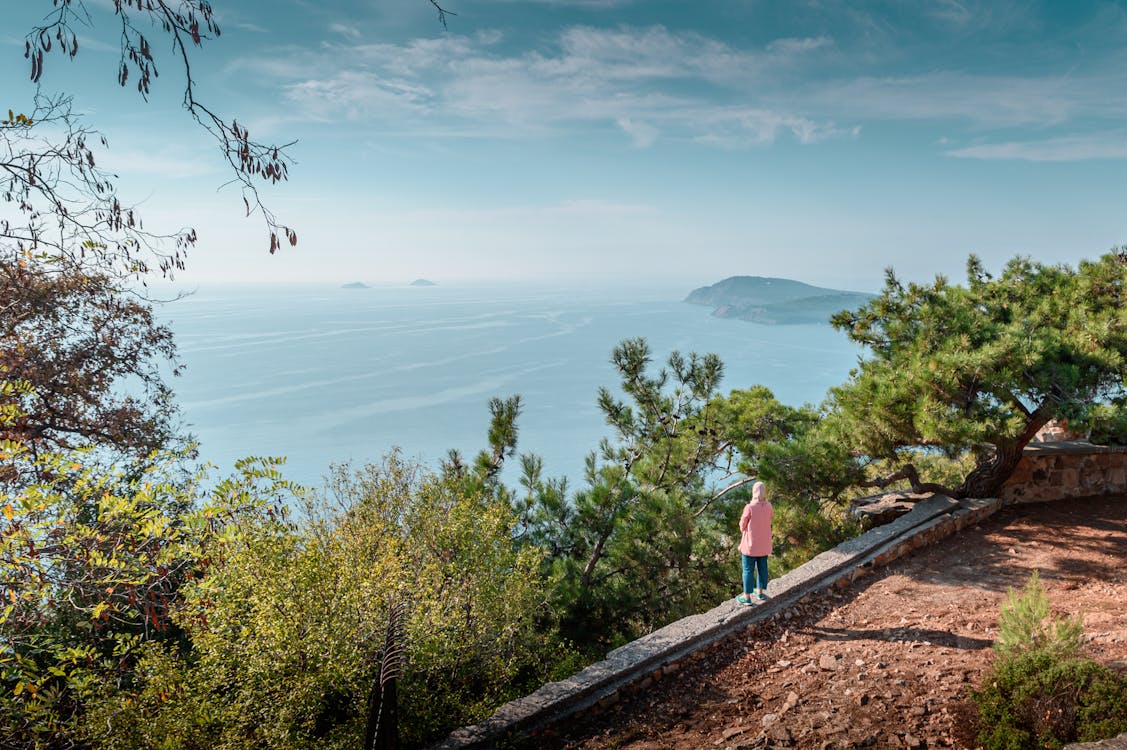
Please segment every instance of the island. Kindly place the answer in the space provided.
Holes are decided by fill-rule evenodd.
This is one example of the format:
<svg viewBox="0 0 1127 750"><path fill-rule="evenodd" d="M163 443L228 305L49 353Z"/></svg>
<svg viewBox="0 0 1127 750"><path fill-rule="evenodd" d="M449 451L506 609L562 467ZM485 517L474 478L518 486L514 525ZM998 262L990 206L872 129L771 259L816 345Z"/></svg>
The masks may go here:
<svg viewBox="0 0 1127 750"><path fill-rule="evenodd" d="M368 285L362 282L357 281L344 284L340 287L343 289L366 289L370 288Z"/></svg>
<svg viewBox="0 0 1127 750"><path fill-rule="evenodd" d="M420 278L410 283L410 286L419 287L425 287L436 286L436 283L424 278Z"/></svg>
<svg viewBox="0 0 1127 750"><path fill-rule="evenodd" d="M857 308L873 298L872 294L818 287L790 279L758 276L733 276L711 285L693 290L684 301L688 303L713 307L713 316L743 320L764 324L797 324L828 323L831 316L838 311Z"/></svg>

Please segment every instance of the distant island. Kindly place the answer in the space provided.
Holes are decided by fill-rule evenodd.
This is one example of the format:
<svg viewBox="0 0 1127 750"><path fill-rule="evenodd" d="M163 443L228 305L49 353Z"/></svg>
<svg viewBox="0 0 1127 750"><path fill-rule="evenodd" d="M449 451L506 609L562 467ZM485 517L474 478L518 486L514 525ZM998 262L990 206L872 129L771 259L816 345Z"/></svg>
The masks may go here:
<svg viewBox="0 0 1127 750"><path fill-rule="evenodd" d="M695 289L686 297L685 302L712 307L714 317L731 318L766 324L796 324L827 323L833 314L842 310L857 308L873 298L872 294L817 287L789 279L757 276L733 276L712 285Z"/></svg>
<svg viewBox="0 0 1127 750"><path fill-rule="evenodd" d="M410 286L423 287L436 286L436 283L424 278L420 278L410 283Z"/></svg>
<svg viewBox="0 0 1127 750"><path fill-rule="evenodd" d="M366 289L370 288L367 284L358 281L347 283L342 285L341 288L346 289Z"/></svg>

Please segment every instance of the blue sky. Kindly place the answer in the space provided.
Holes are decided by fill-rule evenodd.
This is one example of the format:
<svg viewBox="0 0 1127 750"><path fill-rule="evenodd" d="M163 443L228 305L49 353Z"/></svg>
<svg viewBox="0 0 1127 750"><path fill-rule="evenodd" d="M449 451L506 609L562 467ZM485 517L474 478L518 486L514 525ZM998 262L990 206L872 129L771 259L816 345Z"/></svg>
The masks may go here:
<svg viewBox="0 0 1127 750"><path fill-rule="evenodd" d="M115 85L116 39L111 0L85 0L95 27L81 30L78 61L50 58L43 88L73 92L77 107L111 142L100 163L120 173L123 195L141 207L149 227L195 226L202 237L180 279L187 283L233 280L400 283L422 276L444 283L501 279L649 281L693 287L735 274L786 276L821 285L875 291L890 264L905 278L923 280L939 272L961 279L967 255L976 252L994 269L1016 254L1072 264L1127 240L1127 8L1119 2L842 1L447 0L447 29L426 0L213 0L224 34L195 55L196 82L209 105L247 125L258 139L297 140L291 183L263 191L268 204L302 237L299 246L268 257L261 221L244 218L237 191L217 188L227 180L217 150L179 107L182 80L173 58L164 55L156 92L148 103ZM22 33L52 6L37 0L6 9L0 82L15 109L30 96Z"/></svg>

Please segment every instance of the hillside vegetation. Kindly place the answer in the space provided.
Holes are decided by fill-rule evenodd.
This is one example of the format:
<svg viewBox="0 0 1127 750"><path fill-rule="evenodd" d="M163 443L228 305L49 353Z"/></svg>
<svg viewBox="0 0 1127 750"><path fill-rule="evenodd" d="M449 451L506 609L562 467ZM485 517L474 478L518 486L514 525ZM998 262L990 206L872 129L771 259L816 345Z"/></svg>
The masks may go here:
<svg viewBox="0 0 1127 750"><path fill-rule="evenodd" d="M725 367L716 355L673 352L662 364L644 339L626 339L610 355L618 382L596 394L608 436L589 450L581 482L546 476L539 456L517 452L521 397L493 398L483 450L469 457L453 452L438 466L421 466L392 451L381 464L335 470L326 491L318 494L286 482L278 460L246 460L210 490L175 433L175 405L154 369L173 353L142 300L127 306L111 280L84 271L0 255L0 316L0 463L0 734L11 748L344 749L392 727L404 747L422 747L459 725L481 720L502 704L668 622L702 611L740 591L736 528L752 482L765 481L774 509L773 576L854 534L844 510L848 499L897 481L959 497L993 497L1034 433L1050 419L1066 418L1075 429L1123 422L1127 357L1127 255L1115 251L1071 269L1016 257L994 278L975 257L967 261L967 283L902 284L890 271L882 294L833 317L832 324L866 350L855 371L818 406L781 404L763 384L720 391ZM45 378L60 352L75 351L92 339L100 344L98 377ZM152 372L153 398L118 404L120 387ZM771 282L773 304L797 304L807 285ZM148 422L168 427L169 437L155 447L129 439ZM115 421L87 416L90 402L108 408ZM505 483L503 468L517 462L517 485Z"/></svg>

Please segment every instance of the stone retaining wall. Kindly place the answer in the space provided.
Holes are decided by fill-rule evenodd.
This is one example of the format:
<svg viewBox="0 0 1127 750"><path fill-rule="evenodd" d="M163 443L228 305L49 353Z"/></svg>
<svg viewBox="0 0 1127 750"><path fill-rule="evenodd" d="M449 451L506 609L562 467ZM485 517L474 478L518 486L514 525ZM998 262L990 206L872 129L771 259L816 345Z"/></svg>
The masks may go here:
<svg viewBox="0 0 1127 750"><path fill-rule="evenodd" d="M504 705L488 719L476 725L460 728L434 747L449 750L493 747L506 738L534 734L537 729L614 704L624 692L644 689L721 642L747 633L760 623L784 615L787 609L810 595L830 587L842 588L916 549L935 542L967 526L978 523L1004 505L1000 499L957 501L938 495L918 503L912 511L893 522L871 530L828 551L771 582L767 588L770 599L754 607L746 607L729 600L706 613L686 617L609 653L607 658L562 681L547 684L535 692Z"/></svg>
<svg viewBox="0 0 1127 750"><path fill-rule="evenodd" d="M744 635L769 619L785 616L787 608L828 587L842 588L916 549L934 543L966 527L977 524L1007 504L1127 492L1127 448L1107 448L1078 442L1032 444L999 498L956 501L939 494L917 503L909 513L844 543L769 583L769 600L751 608L728 601L706 613L686 617L609 653L607 658L562 681L547 684L535 692L504 705L493 716L478 724L458 729L433 748L444 750L463 750L494 747L507 738L534 735L538 729L612 705L623 693L644 689L725 640Z"/></svg>
<svg viewBox="0 0 1127 750"><path fill-rule="evenodd" d="M1026 447L1022 459L1011 478L1004 485L1000 495L1005 502L1041 502L1051 500L1114 494L1127 494L1127 447L1105 447L1077 441L1031 444Z"/></svg>

